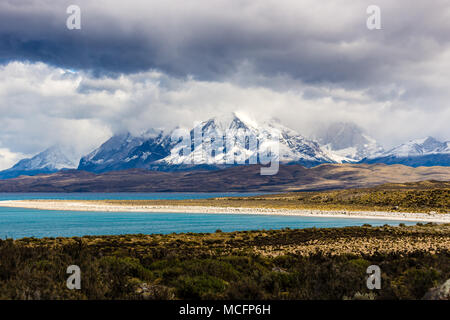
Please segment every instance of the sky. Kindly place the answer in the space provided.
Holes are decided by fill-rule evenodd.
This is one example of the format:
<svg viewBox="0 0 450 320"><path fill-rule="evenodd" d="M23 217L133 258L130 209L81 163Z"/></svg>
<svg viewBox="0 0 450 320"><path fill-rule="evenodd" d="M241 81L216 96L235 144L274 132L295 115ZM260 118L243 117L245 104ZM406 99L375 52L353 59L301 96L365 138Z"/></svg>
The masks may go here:
<svg viewBox="0 0 450 320"><path fill-rule="evenodd" d="M91 151L115 133L126 131L137 133L150 128L168 128L178 125L189 126L213 116L233 111L243 112L256 119L275 117L287 126L307 136L312 135L317 129L337 121L355 122L387 148L412 139L433 136L443 141L450 140L450 4L448 0L413 1L409 0L386 1L344 0L194 0L147 1L85 0L1 0L0 9L0 169L5 169L23 157L33 155L55 144L70 146L74 158ZM66 25L68 5L78 5L81 11L81 29L69 30ZM380 8L381 30L369 30L366 25L369 14L365 10L374 3Z"/></svg>

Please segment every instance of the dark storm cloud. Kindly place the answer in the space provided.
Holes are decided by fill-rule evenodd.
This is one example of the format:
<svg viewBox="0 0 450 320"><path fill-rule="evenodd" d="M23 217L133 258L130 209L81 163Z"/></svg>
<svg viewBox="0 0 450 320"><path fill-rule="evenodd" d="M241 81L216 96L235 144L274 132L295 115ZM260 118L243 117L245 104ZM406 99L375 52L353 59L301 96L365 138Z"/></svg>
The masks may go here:
<svg viewBox="0 0 450 320"><path fill-rule="evenodd" d="M125 34L112 23L110 27L91 29L96 24L94 13L82 11L83 23L81 30L68 30L65 23L68 16L65 11L68 5L56 1L52 3L47 1L46 5L39 6L37 1L25 1L21 3L12 1L0 4L0 59L4 62L15 60L39 61L67 68L91 70L95 73L101 73L134 72L146 68L154 67L153 62L156 50L148 43L141 40L138 34Z"/></svg>
<svg viewBox="0 0 450 320"><path fill-rule="evenodd" d="M388 1L378 1L382 11L382 30L370 31L365 27L367 1L246 1L242 0L224 1L91 1L76 1L82 11L82 30L69 30L65 29L66 7L75 1L25 1L7 0L0 3L0 61L21 60L39 61L68 68L89 70L98 73L133 73L154 68L176 76L192 75L198 79L219 80L229 77L245 64L251 64L254 72L270 76L283 74L309 83L326 82L344 84L351 87L359 87L392 80L392 72L403 65L431 58L449 44L448 5L447 1L434 1L430 4L414 4L409 1L399 1L393 4Z"/></svg>

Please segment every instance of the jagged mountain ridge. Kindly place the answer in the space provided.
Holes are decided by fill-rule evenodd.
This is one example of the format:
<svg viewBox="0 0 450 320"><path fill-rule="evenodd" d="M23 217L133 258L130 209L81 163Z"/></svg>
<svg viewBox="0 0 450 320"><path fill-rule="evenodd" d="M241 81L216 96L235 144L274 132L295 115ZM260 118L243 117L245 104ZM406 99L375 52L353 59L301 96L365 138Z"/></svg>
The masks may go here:
<svg viewBox="0 0 450 320"><path fill-rule="evenodd" d="M418 156L436 154L443 154L450 153L450 141L445 142L441 142L432 137L429 136L421 139L412 140L408 142L395 147L380 155L381 156L388 156L390 155L398 157Z"/></svg>
<svg viewBox="0 0 450 320"><path fill-rule="evenodd" d="M241 115L233 114L222 117L217 117L201 122L189 130L185 128L177 128L168 133L157 131L152 135L134 137L128 133L123 135L114 136L93 152L81 159L78 169L95 172L101 172L134 168L139 168L172 171L171 170L194 168L219 168L231 165L250 163L256 163L261 160L261 155L267 154L267 160L277 158L283 163L297 163L309 166L325 163L334 162L320 147L316 142L307 139L296 132L276 122L257 123ZM274 137L279 137L279 158L274 151L271 155L269 152L274 143ZM210 145L216 143L215 152L210 152ZM182 138L180 133L184 133L184 144Z"/></svg>
<svg viewBox="0 0 450 320"><path fill-rule="evenodd" d="M450 141L443 142L439 141L432 137L424 137L426 138L413 140L395 147L379 155L367 158L362 160L363 163L374 163L397 164L402 164L414 167L423 166L450 166Z"/></svg>
<svg viewBox="0 0 450 320"><path fill-rule="evenodd" d="M159 132L154 131L150 134L147 132L138 137L134 136L129 133L123 133L112 137L88 155L81 158L78 167L79 169L94 172L101 172L134 168L145 168L146 164L159 159L163 156L169 155L168 149L164 146L167 141L168 137L163 135L163 131Z"/></svg>

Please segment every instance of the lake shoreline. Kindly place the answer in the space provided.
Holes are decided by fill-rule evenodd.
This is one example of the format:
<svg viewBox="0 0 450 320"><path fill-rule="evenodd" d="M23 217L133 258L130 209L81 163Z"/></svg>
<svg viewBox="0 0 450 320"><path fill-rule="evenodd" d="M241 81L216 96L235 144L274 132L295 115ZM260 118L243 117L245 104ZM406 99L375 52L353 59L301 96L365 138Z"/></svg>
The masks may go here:
<svg viewBox="0 0 450 320"><path fill-rule="evenodd" d="M233 207L182 205L126 205L91 203L87 201L69 200L5 200L0 202L0 207L9 207L31 209L61 211L79 211L102 212L137 212L160 213L190 213L213 214L235 214L268 215L293 216L336 218L350 218L373 219L423 222L446 223L450 223L450 214L403 212L375 211L331 210L305 209L261 208Z"/></svg>

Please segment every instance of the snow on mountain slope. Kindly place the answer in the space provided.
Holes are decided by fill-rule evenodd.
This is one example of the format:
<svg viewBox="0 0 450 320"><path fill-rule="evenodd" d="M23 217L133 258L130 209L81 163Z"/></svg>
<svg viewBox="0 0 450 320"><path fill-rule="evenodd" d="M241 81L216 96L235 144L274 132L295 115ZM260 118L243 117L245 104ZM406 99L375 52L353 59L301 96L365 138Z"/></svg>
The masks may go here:
<svg viewBox="0 0 450 320"><path fill-rule="evenodd" d="M59 170L63 168L74 168L77 166L72 162L70 161L59 146L54 146L49 148L33 157L29 159L25 159L21 160L15 165L10 169L21 170L35 170L40 169Z"/></svg>
<svg viewBox="0 0 450 320"><path fill-rule="evenodd" d="M252 156L253 152L250 148L246 148L246 137L258 137L259 133L258 128L253 124L243 121L238 117L233 114L227 114L220 117L216 117L196 124L193 129L189 130L185 128L178 128L177 132L172 132L184 137L185 143L177 143L173 148L170 155L158 161L170 165L224 165L230 162L234 163L234 159L248 159Z"/></svg>
<svg viewBox="0 0 450 320"><path fill-rule="evenodd" d="M306 139L294 131L274 121L259 124L253 120L239 114L234 113L232 116L222 117L216 117L200 123L191 130L190 135L195 137L195 132L201 132L203 138L203 142L194 146L193 151L187 155L180 155L179 149L174 149L170 156L159 161L171 164L193 163L196 164L229 164L228 160L233 159L243 162L258 158L261 154L268 153L272 148L273 152L272 159L277 159L282 162L303 162L306 164L315 164L333 161L320 149L317 143ZM217 149L217 154L208 153L208 144L219 139L221 144ZM279 145L275 146L276 137L278 137ZM255 144L252 149L250 139ZM227 148L227 142L230 142L229 148ZM278 149L278 154L276 154L276 149Z"/></svg>
<svg viewBox="0 0 450 320"><path fill-rule="evenodd" d="M402 164L416 167L419 166L450 166L450 142L441 142L432 137L424 137L426 138L413 140L395 147L381 154L363 160L364 163L375 163L398 164Z"/></svg>
<svg viewBox="0 0 450 320"><path fill-rule="evenodd" d="M133 136L129 133L120 134L112 137L95 150L86 156L82 157L79 164L78 169L95 172L104 172L114 170L120 170L134 168L147 168L154 162L170 155L170 150L174 144L171 140L170 135L166 135L163 130L149 130L138 136Z"/></svg>
<svg viewBox="0 0 450 320"><path fill-rule="evenodd" d="M233 113L217 117L198 123L191 129L177 128L166 134L162 131L157 132L150 137L134 137L129 134L113 137L96 150L81 159L79 169L96 172L134 168L144 168L170 171L182 167L219 167L223 166L250 163L260 163L261 157L265 155L267 161L278 158L280 162L289 163L299 163L309 166L333 161L320 147L317 143L306 139L296 132L274 121L259 123L242 114ZM279 146L279 153L273 148ZM275 143L277 138L280 144Z"/></svg>
<svg viewBox="0 0 450 320"><path fill-rule="evenodd" d="M38 154L31 158L23 159L21 160L12 167L6 170L0 172L0 178L9 178L16 177L23 174L32 175L43 173L48 173L55 172L64 168L69 169L76 168L76 164L73 163L62 149L61 147L57 146L53 146Z"/></svg>
<svg viewBox="0 0 450 320"><path fill-rule="evenodd" d="M346 162L357 162L368 157L377 155L384 151L382 147L378 144L376 140L366 134L360 127L353 123L343 122L337 122L331 124L328 126L317 131L314 137L319 143L323 150L334 160L339 163Z"/></svg>
<svg viewBox="0 0 450 320"><path fill-rule="evenodd" d="M441 142L432 137L424 137L426 138L413 140L395 147L378 156L387 156L404 157L419 156L435 154L441 154L450 153L450 142Z"/></svg>
<svg viewBox="0 0 450 320"><path fill-rule="evenodd" d="M328 162L335 162L327 153L323 151L317 142L305 138L295 131L284 126L277 122L266 123L268 128L277 130L281 133L280 142L280 162L291 162L308 161L321 163Z"/></svg>
<svg viewBox="0 0 450 320"><path fill-rule="evenodd" d="M145 140L141 137L135 137L128 133L119 134L112 137L91 153L81 158L78 169L89 171L101 172L118 162L125 160L133 149L141 145Z"/></svg>

